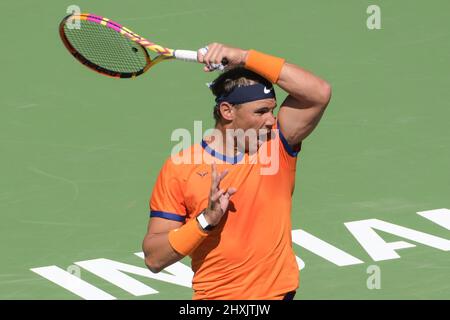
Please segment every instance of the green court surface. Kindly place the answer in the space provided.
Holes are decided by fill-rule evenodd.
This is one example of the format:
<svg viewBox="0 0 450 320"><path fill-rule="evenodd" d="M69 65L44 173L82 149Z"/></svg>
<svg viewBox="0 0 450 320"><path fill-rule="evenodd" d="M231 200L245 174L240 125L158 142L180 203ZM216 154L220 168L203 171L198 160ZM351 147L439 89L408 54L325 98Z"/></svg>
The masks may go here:
<svg viewBox="0 0 450 320"><path fill-rule="evenodd" d="M22 0L0 2L4 28L1 34L0 157L0 299L83 299L30 269L51 266L72 270L75 262L104 258L143 268L143 260L133 254L140 251L148 220L148 200L159 169L175 144L170 138L174 128L186 128L193 132L194 119L203 121L204 129L212 126L212 96L205 85L216 75L204 73L200 65L175 61L161 64L136 80L117 80L101 76L83 67L70 56L60 41L56 27L70 5L77 4L82 10L111 18L156 42L174 48L197 49L211 42L220 42L243 48L252 48L283 57L327 79L333 85L333 98L319 127L304 143L298 167L292 214L293 229L301 229L361 260L359 264L339 266L294 243L294 251L307 264L301 272L301 284L296 299L450 299L450 230L421 216L417 212L450 207L450 38L449 1L373 1L357 0L335 1L212 1L200 0L178 1L45 1ZM448 249L438 249L382 231L376 231L386 242L405 241L417 246L397 251L399 258L375 261L343 223L368 219L377 219L442 238ZM133 278L159 292L137 296L81 267L81 279L118 299L191 299L191 288L128 273ZM373 4L381 8L381 30L369 30L366 25L368 6ZM369 266L379 266L381 288L369 290L367 284ZM287 95L277 87L279 101Z"/></svg>

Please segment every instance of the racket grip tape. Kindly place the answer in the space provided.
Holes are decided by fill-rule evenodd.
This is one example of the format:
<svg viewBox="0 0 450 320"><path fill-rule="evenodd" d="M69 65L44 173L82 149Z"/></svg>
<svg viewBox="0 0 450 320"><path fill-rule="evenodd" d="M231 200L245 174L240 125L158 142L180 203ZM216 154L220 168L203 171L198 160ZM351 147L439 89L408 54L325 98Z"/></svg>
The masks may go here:
<svg viewBox="0 0 450 320"><path fill-rule="evenodd" d="M181 60L191 62L198 62L197 57L197 53L196 51L188 50L175 50L173 54L175 58Z"/></svg>

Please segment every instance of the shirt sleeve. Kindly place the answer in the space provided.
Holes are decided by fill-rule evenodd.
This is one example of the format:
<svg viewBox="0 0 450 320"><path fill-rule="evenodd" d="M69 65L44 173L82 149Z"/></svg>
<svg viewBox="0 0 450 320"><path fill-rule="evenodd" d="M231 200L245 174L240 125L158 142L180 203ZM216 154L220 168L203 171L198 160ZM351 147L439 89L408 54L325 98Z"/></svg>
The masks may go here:
<svg viewBox="0 0 450 320"><path fill-rule="evenodd" d="M279 127L278 120L277 121L276 125L277 133L278 131L277 137L279 140L279 148L281 161L291 166L295 167L297 162L298 154L300 153L302 145L302 142L301 142L294 146L289 145L282 131Z"/></svg>
<svg viewBox="0 0 450 320"><path fill-rule="evenodd" d="M157 217L175 221L184 222L186 218L186 208L184 200L184 184L176 164L175 165L169 158L162 168L155 183L150 200L150 217Z"/></svg>
<svg viewBox="0 0 450 320"><path fill-rule="evenodd" d="M297 157L297 156L301 150L301 148L302 142L301 142L294 146L290 146L287 141L280 128L279 131L279 135L285 152L292 157ZM278 123L277 126L279 129Z"/></svg>

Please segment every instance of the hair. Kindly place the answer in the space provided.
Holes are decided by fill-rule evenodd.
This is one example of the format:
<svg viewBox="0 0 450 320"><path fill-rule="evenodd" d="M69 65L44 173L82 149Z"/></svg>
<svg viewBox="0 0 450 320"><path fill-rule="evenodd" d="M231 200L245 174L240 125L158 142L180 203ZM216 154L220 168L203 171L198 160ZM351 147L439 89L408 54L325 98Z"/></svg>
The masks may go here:
<svg viewBox="0 0 450 320"><path fill-rule="evenodd" d="M235 67L221 74L211 83L210 88L215 98L225 95L229 94L235 87L252 85L258 83L262 84L268 87L272 86L271 82L258 74L243 67ZM219 104L216 104L214 108L213 115L217 123L222 117L220 111ZM241 105L234 105L235 107L239 107Z"/></svg>

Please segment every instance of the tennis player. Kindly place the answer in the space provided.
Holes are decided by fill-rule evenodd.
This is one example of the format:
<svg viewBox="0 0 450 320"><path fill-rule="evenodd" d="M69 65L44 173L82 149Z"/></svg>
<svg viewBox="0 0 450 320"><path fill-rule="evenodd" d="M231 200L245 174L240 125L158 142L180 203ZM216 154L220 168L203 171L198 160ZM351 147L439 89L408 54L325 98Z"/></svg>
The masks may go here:
<svg viewBox="0 0 450 320"><path fill-rule="evenodd" d="M317 126L330 100L331 88L327 82L294 64L285 62L283 58L273 56L256 51L230 47L219 43L211 43L205 56L198 52L198 61L205 64L204 71L210 71L212 65L221 63L225 57L229 67L213 81L210 88L215 96L214 114L217 131L223 133L219 138L206 138L200 143L182 151L183 155L201 156L202 162L181 163L175 162L172 157L168 158L161 170L154 187L150 201L150 219L143 243L146 264L151 271L156 273L186 256L192 259L194 299L293 299L299 284L299 270L292 247L291 236L291 208L297 161L302 142ZM252 158L262 149L270 150L270 157L278 162L276 169L269 174L262 174L265 164ZM251 139L245 138L239 142L236 135L230 139L229 131L257 132L256 153L252 152ZM273 84L276 84L288 94L275 118L274 111L277 105Z"/></svg>

